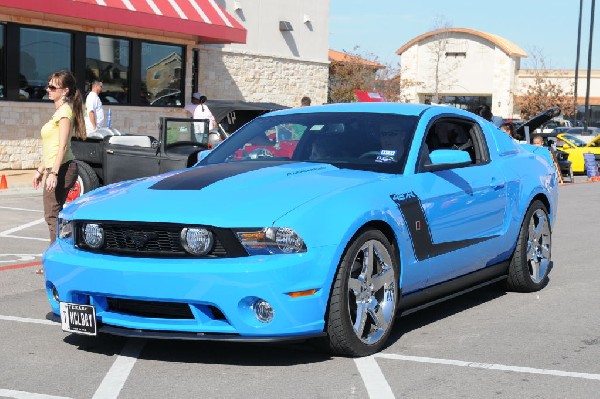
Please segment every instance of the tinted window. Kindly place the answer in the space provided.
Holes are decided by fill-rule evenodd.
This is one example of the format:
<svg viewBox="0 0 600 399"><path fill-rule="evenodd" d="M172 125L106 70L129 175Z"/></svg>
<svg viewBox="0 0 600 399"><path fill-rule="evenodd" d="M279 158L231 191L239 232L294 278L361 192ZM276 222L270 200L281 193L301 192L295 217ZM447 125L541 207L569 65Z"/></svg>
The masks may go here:
<svg viewBox="0 0 600 399"><path fill-rule="evenodd" d="M429 154L433 151L443 149L467 151L470 157L472 165L484 163L489 161L489 155L485 141L480 127L475 122L454 118L440 118L430 125L427 130L424 144L421 149L419 163L420 167L429 162ZM499 136L503 139L510 137L504 134Z"/></svg>
<svg viewBox="0 0 600 399"><path fill-rule="evenodd" d="M390 114L360 113L322 113L305 113L260 117L247 124L222 143L203 161L204 163L270 161L286 161L320 163L329 163L341 168L368 170L389 173L402 173L418 117Z"/></svg>
<svg viewBox="0 0 600 399"><path fill-rule="evenodd" d="M71 33L29 28L20 28L19 100L48 98L45 89L49 75L58 70L64 69L71 70Z"/></svg>
<svg viewBox="0 0 600 399"><path fill-rule="evenodd" d="M141 77L142 89L141 98L145 99L145 102L155 106L179 106L184 104L182 89L183 51L182 46L176 46L148 43L142 43L141 66Z"/></svg>
<svg viewBox="0 0 600 399"><path fill-rule="evenodd" d="M4 44L5 42L5 25L0 25L0 98L5 98L5 65L3 61L4 60L5 48Z"/></svg>
<svg viewBox="0 0 600 399"><path fill-rule="evenodd" d="M93 80L98 80L103 82L103 89L100 95L103 103L128 103L129 69L130 45L129 41L100 36L86 36L86 83L90 84Z"/></svg>

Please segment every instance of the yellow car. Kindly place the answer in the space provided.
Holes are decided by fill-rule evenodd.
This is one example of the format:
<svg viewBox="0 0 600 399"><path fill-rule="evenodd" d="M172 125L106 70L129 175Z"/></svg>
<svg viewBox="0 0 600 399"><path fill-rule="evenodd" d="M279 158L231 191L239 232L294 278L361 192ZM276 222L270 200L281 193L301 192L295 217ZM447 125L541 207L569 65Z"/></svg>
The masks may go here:
<svg viewBox="0 0 600 399"><path fill-rule="evenodd" d="M576 135L564 133L566 134L558 134L557 137L556 149L569 153L568 159L572 162L572 169L574 173L585 173L586 171L584 160L584 153L590 153L594 154L597 163L600 164L600 136L596 136L588 143L580 138Z"/></svg>

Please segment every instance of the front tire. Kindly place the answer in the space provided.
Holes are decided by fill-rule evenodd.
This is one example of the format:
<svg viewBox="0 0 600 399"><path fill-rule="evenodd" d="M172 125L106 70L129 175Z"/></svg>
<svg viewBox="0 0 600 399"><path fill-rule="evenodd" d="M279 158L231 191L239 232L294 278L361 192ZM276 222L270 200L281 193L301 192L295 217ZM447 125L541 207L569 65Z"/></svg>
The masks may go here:
<svg viewBox="0 0 600 399"><path fill-rule="evenodd" d="M331 292L326 330L329 350L336 354L347 356L365 356L378 352L384 345L392 329L398 301L398 284L399 268L394 248L383 233L377 230L367 230L354 239L341 260Z"/></svg>
<svg viewBox="0 0 600 399"><path fill-rule="evenodd" d="M540 290L548 283L551 264L551 229L547 209L541 201L534 201L530 206L527 212L519 233L517 243L509 268L509 272L507 282L507 288L512 291L525 292L532 292Z"/></svg>

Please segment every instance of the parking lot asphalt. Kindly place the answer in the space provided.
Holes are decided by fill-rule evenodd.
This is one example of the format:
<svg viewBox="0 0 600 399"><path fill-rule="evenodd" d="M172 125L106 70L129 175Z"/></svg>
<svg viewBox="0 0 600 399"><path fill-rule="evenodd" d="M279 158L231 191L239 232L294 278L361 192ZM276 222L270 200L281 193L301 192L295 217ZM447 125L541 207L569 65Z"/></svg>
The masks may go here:
<svg viewBox="0 0 600 399"><path fill-rule="evenodd" d="M600 217L594 210L600 193L600 183L562 185L559 191L559 207L553 234L552 255L554 266L548 286L538 293L526 294L505 292L493 287L479 290L397 319L388 347L374 356L357 359L334 357L318 352L306 343L252 344L127 339L111 336L91 338L63 333L59 324L47 318L49 310L43 277L34 273L48 244L47 229L42 218L42 202L40 191L10 186L0 197L0 354L0 397L15 398L195 398L293 398L298 397L343 398L484 398L596 398L600 389L600 289L600 269L596 264L600 249L594 242Z"/></svg>

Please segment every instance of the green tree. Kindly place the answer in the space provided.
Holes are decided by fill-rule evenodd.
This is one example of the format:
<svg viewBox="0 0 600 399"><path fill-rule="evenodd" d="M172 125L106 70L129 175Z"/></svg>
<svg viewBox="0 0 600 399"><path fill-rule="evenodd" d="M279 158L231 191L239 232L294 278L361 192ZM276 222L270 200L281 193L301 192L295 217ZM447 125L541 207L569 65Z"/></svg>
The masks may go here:
<svg viewBox="0 0 600 399"><path fill-rule="evenodd" d="M393 66L383 63L374 54L362 54L356 46L352 52L336 53L336 58L330 60L328 102L353 102L357 101L354 90L380 92L390 102L405 101L402 90L415 83L402 79L400 66Z"/></svg>

